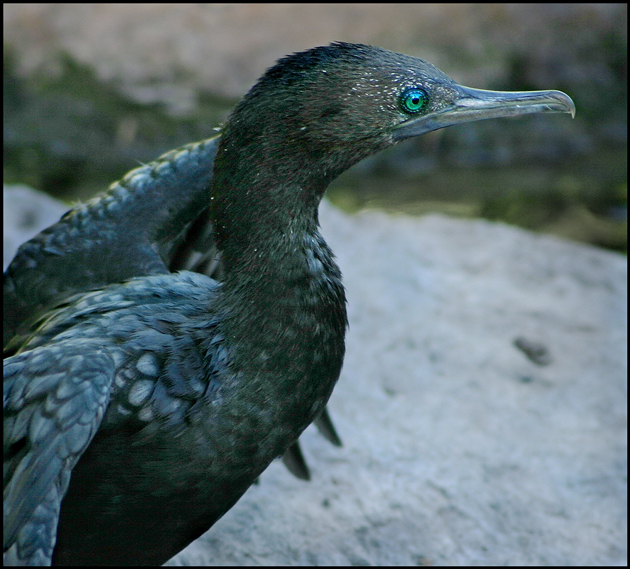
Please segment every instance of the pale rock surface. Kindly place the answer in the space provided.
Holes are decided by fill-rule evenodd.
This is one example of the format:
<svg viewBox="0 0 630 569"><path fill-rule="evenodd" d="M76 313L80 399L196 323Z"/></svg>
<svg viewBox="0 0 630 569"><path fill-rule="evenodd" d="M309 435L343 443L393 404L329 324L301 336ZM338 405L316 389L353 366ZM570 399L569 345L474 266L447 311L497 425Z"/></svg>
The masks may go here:
<svg viewBox="0 0 630 569"><path fill-rule="evenodd" d="M345 366L329 407L345 447L333 448L311 426L301 441L314 478L309 484L293 478L279 462L273 464L235 507L206 534L170 562L179 565L627 565L627 259L602 250L483 221L457 220L435 215L413 218L369 212L349 217L324 202L321 209L322 232L338 256L347 289L350 322ZM541 366L514 345L518 337L542 348ZM5 240L12 235L5 199Z"/></svg>

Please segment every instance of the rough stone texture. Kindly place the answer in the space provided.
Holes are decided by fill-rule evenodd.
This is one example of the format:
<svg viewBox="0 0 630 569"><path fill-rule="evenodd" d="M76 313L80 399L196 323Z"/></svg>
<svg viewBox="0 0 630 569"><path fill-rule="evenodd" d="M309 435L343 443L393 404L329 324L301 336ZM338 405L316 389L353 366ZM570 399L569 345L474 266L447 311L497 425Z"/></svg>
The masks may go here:
<svg viewBox="0 0 630 569"><path fill-rule="evenodd" d="M323 203L321 214L323 232L338 256L348 291L350 323L344 369L330 407L345 448L333 448L310 427L302 441L314 477L309 484L295 479L278 463L274 463L231 511L205 535L174 559L173 564L260 565L371 564L434 565L627 565L627 259L620 255L483 221L461 221L433 215L418 219L373 213L348 216ZM530 357L513 343L518 337L540 349Z"/></svg>

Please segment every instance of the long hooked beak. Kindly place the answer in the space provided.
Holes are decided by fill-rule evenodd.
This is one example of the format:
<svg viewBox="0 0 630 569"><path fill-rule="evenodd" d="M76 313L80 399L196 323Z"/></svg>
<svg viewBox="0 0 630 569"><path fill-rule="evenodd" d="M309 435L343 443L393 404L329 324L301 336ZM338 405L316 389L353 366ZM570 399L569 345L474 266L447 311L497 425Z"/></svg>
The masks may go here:
<svg viewBox="0 0 630 569"><path fill-rule="evenodd" d="M393 137L397 141L427 133L439 129L462 123L494 118L518 116L531 113L562 112L570 113L573 118L576 111L574 102L569 96L560 91L504 92L475 89L457 85L452 86L453 99L451 103L435 111L422 115L413 117L397 126L393 131Z"/></svg>

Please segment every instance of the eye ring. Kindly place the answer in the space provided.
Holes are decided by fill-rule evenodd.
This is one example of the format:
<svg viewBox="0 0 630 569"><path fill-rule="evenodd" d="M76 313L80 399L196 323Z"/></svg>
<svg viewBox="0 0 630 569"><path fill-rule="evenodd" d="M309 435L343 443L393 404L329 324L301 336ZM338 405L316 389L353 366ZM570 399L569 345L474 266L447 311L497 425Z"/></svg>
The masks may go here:
<svg viewBox="0 0 630 569"><path fill-rule="evenodd" d="M399 99L402 110L406 113L411 114L415 114L425 109L429 101L429 97L425 90L415 87L411 87L402 92Z"/></svg>

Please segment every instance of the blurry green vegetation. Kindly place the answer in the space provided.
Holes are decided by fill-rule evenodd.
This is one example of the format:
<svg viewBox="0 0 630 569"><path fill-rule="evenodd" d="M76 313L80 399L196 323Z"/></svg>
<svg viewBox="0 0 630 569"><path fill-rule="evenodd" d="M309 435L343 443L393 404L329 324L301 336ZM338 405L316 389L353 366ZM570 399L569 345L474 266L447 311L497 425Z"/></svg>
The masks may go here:
<svg viewBox="0 0 630 569"><path fill-rule="evenodd" d="M60 59L58 73L54 76L26 82L16 76L10 52L5 47L3 82L4 112L4 183L24 183L62 199L85 198L104 190L110 183L141 162L151 161L161 153L189 142L212 136L234 103L207 95L199 96L196 116L174 117L160 104L142 104L120 94L119 90L99 80L91 69L66 55Z"/></svg>

